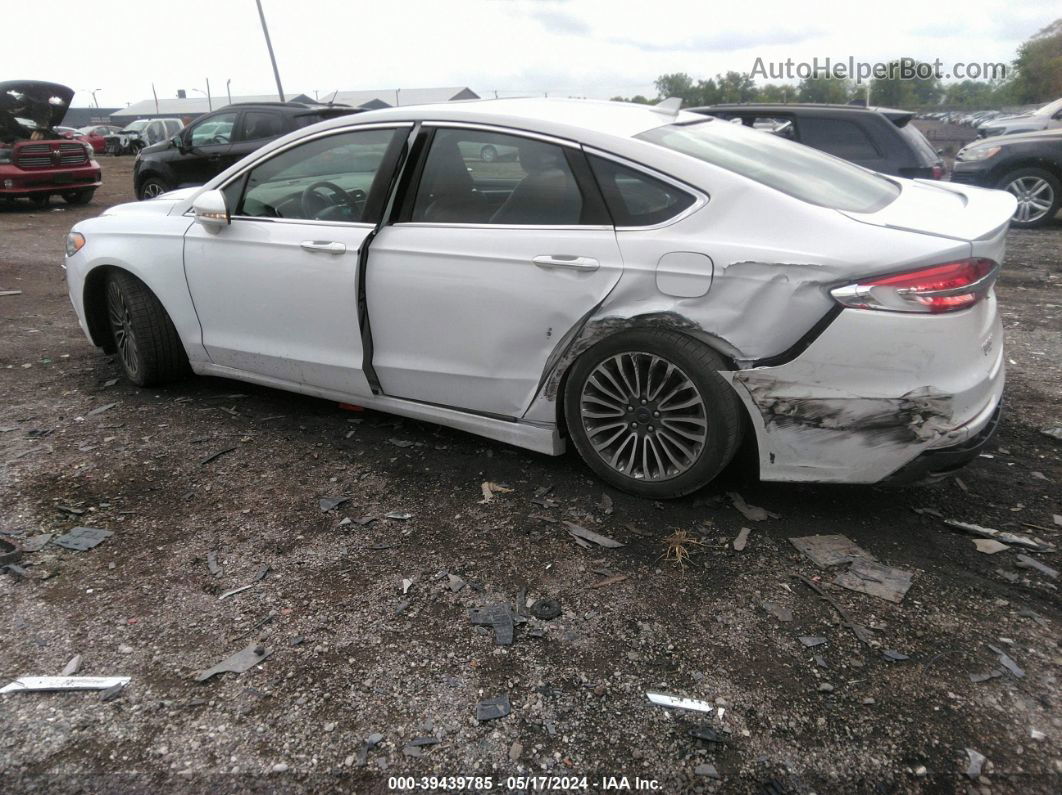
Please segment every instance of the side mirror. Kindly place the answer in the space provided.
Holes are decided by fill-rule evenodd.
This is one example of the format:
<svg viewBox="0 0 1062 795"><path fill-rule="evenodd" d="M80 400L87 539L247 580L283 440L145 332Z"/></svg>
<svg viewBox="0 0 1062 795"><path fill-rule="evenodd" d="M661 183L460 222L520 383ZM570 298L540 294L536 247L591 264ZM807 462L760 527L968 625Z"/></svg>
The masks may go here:
<svg viewBox="0 0 1062 795"><path fill-rule="evenodd" d="M231 222L224 195L220 190L209 190L198 195L194 201L192 208L196 221L208 229L219 230Z"/></svg>

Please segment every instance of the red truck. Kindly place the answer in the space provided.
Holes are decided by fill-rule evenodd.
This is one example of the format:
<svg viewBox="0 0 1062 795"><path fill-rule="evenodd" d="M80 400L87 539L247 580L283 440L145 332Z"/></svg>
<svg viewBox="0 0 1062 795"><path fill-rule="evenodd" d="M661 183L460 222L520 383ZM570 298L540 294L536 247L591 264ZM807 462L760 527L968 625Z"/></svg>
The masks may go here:
<svg viewBox="0 0 1062 795"><path fill-rule="evenodd" d="M94 158L91 144L65 138L53 129L60 124L74 95L74 90L60 84L38 81L2 81L0 85L0 199L28 198L39 206L45 206L52 195L60 195L69 204L87 204L101 184L101 168Z"/></svg>

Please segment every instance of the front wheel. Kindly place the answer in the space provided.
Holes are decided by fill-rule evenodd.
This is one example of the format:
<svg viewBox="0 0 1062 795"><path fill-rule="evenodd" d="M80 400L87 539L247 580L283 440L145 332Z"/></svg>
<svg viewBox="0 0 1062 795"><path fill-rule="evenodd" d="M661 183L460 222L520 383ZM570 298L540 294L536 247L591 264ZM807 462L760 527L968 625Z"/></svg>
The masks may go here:
<svg viewBox="0 0 1062 795"><path fill-rule="evenodd" d="M139 189L137 198L142 201L155 198L172 189L164 181L157 177L152 176L143 180Z"/></svg>
<svg viewBox="0 0 1062 795"><path fill-rule="evenodd" d="M115 272L109 277L106 287L107 314L112 337L119 361L127 377L137 386L153 386L174 380L186 374L188 367L187 357L173 323L156 297L141 281L124 272Z"/></svg>
<svg viewBox="0 0 1062 795"><path fill-rule="evenodd" d="M1048 171L1035 168L1025 168L1007 174L1000 181L999 186L1014 195L1018 204L1011 221L1012 226L1020 228L1033 228L1042 226L1050 222L1056 215L1062 203L1062 186L1057 178Z"/></svg>
<svg viewBox="0 0 1062 795"><path fill-rule="evenodd" d="M568 430L583 460L605 481L632 494L652 498L678 498L701 488L714 479L733 457L742 438L741 403L729 384L717 373L727 367L719 354L693 339L674 332L655 330L633 330L620 333L591 348L576 361L567 379L564 398Z"/></svg>
<svg viewBox="0 0 1062 795"><path fill-rule="evenodd" d="M72 191L61 194L65 202L72 205L85 205L90 203L95 193L95 189L82 189L84 190Z"/></svg>
<svg viewBox="0 0 1062 795"><path fill-rule="evenodd" d="M480 157L483 162L492 163L498 159L498 154L497 149L492 145L488 144L481 147Z"/></svg>

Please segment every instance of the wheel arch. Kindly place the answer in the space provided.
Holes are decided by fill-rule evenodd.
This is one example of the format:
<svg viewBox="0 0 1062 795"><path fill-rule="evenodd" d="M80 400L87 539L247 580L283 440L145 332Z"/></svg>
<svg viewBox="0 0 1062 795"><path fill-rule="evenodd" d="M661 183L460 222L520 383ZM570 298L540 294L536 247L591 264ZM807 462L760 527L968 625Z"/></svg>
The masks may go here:
<svg viewBox="0 0 1062 795"><path fill-rule="evenodd" d="M1003 166L998 167L994 174L993 183L1000 187L1005 179L1015 171L1032 168L1040 169L1046 171L1062 182L1062 165L1043 156L1029 155L1024 157L1010 161Z"/></svg>
<svg viewBox="0 0 1062 795"><path fill-rule="evenodd" d="M93 343L109 354L116 350L108 318L106 303L106 286L109 279L114 274L121 273L135 280L157 299L164 312L169 313L156 291L135 273L125 268L111 264L103 264L96 267L86 275L83 290L84 309L86 324Z"/></svg>

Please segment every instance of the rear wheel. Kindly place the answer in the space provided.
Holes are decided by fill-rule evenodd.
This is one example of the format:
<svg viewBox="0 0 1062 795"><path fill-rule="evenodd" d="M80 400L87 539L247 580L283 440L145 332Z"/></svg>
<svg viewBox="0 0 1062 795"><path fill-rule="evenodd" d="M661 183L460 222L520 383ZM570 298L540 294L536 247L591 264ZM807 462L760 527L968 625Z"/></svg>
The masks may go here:
<svg viewBox="0 0 1062 795"><path fill-rule="evenodd" d="M84 190L72 191L61 194L66 203L74 205L85 205L90 203L95 193L95 189L82 189Z"/></svg>
<svg viewBox="0 0 1062 795"><path fill-rule="evenodd" d="M1000 180L999 187L1013 194L1018 201L1018 205L1012 218L1010 225L1021 228L1035 228L1049 223L1056 215L1062 202L1062 186L1057 178L1049 172L1042 169L1032 168L1025 168L1007 174Z"/></svg>
<svg viewBox="0 0 1062 795"><path fill-rule="evenodd" d="M492 145L487 144L482 147L480 155L483 162L488 162L488 163L496 161L498 157L497 149Z"/></svg>
<svg viewBox="0 0 1062 795"><path fill-rule="evenodd" d="M732 388L717 374L727 366L717 353L697 341L671 331L633 330L617 334L587 351L573 366L565 388L565 409L569 432L583 459L602 479L629 493L652 498L676 498L690 493L709 483L731 460L742 438L741 405Z"/></svg>
<svg viewBox="0 0 1062 795"><path fill-rule="evenodd" d="M188 364L186 354L171 320L154 294L138 279L124 272L116 272L109 277L105 291L108 321L118 358L128 379L139 386L153 386L179 378L188 372Z"/></svg>

